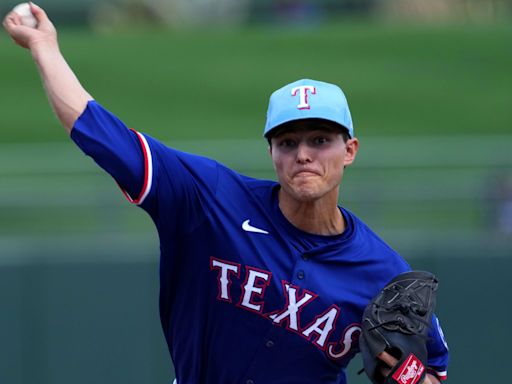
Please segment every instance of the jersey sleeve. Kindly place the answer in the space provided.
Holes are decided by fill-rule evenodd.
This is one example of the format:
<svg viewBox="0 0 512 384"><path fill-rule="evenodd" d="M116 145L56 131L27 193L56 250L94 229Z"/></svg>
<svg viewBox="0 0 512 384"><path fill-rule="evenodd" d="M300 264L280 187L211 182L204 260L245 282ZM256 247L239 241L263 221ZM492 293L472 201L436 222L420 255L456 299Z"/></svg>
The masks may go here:
<svg viewBox="0 0 512 384"><path fill-rule="evenodd" d="M428 353L428 372L438 377L441 381L447 379L447 371L449 359L449 350L438 318L434 314L432 320L432 325L429 332L429 341L427 345Z"/></svg>
<svg viewBox="0 0 512 384"><path fill-rule="evenodd" d="M215 199L218 167L218 163L210 159L182 152L166 146L152 137L128 128L122 121L95 101L90 101L85 110L75 123L71 133L71 138L85 154L93 158L95 162L112 176L121 188L126 197L130 202L138 205L149 213L154 220L163 215L168 225L179 221L186 228L194 227L208 211L209 204Z"/></svg>
<svg viewBox="0 0 512 384"><path fill-rule="evenodd" d="M138 204L142 203L151 189L152 174L152 167L151 154L148 148L147 142L143 135L135 131L128 129L122 121L94 101L90 101L85 110L75 123L71 133L71 138L85 154L93 158L96 163L114 178L130 202Z"/></svg>

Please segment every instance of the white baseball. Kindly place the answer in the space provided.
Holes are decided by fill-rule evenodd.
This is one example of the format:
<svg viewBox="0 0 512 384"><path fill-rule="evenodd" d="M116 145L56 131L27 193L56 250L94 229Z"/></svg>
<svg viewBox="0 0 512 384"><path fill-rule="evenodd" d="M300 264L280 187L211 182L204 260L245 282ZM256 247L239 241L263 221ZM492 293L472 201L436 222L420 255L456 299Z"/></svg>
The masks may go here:
<svg viewBox="0 0 512 384"><path fill-rule="evenodd" d="M31 11L29 3L21 3L14 7L13 10L16 13L21 17L21 21L22 25L33 28L36 28L38 23Z"/></svg>

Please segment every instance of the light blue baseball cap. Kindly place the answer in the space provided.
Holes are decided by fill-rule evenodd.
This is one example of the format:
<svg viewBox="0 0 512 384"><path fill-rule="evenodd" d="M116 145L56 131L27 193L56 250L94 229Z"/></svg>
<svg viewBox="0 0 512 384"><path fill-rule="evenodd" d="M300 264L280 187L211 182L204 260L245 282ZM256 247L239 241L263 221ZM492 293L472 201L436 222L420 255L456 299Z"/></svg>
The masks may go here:
<svg viewBox="0 0 512 384"><path fill-rule="evenodd" d="M353 124L346 97L341 89L336 85L324 82L308 79L302 79L289 84L275 91L270 97L264 134L265 138L275 128L287 122L301 119L316 118L328 120L339 124L348 129L349 136L354 138L353 131Z"/></svg>

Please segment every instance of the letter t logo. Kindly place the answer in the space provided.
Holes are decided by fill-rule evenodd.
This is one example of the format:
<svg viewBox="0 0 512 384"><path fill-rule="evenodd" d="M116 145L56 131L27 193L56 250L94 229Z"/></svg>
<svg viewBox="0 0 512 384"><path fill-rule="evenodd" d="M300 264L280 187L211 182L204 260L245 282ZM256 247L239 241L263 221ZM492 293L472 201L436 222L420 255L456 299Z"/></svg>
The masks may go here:
<svg viewBox="0 0 512 384"><path fill-rule="evenodd" d="M310 105L308 103L308 90L309 92L310 90L311 94L316 94L316 89L314 86L310 86L306 85L307 86L300 86L296 87L291 90L291 95L296 96L298 92L299 94L299 103L296 107L301 110L304 109L310 109Z"/></svg>

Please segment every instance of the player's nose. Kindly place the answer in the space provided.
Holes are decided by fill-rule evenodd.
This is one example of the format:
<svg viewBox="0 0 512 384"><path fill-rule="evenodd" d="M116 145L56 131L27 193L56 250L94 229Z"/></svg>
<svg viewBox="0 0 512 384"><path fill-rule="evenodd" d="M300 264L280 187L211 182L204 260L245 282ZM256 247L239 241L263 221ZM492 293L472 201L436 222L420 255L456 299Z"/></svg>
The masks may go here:
<svg viewBox="0 0 512 384"><path fill-rule="evenodd" d="M297 147L296 157L296 161L301 164L308 163L312 162L312 157L311 148L304 142L300 142Z"/></svg>

